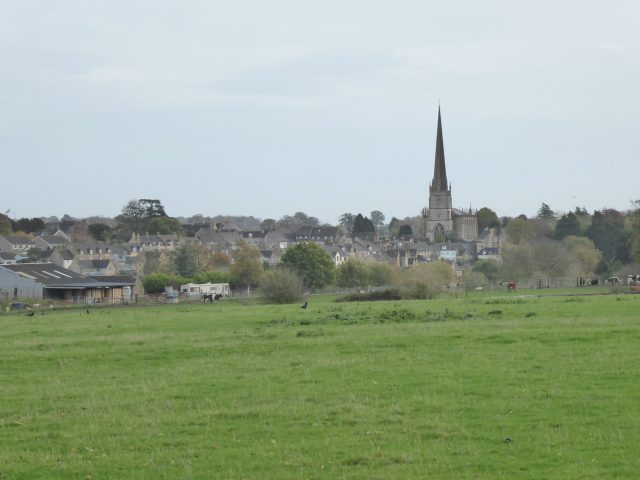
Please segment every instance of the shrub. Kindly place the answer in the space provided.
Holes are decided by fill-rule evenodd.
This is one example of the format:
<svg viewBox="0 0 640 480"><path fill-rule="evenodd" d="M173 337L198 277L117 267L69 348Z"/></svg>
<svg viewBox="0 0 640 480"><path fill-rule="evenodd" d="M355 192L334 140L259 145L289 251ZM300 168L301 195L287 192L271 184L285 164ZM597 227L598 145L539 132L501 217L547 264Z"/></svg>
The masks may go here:
<svg viewBox="0 0 640 480"><path fill-rule="evenodd" d="M302 297L303 286L300 278L290 271L283 269L276 269L265 272L261 280L260 287L261 294L264 300L270 303L275 303L279 304L292 303L299 301Z"/></svg>
<svg viewBox="0 0 640 480"><path fill-rule="evenodd" d="M360 287L369 285L370 281L370 270L367 264L360 260L355 258L351 258L337 268L336 277L336 284L341 287Z"/></svg>
<svg viewBox="0 0 640 480"><path fill-rule="evenodd" d="M419 265L405 269L399 279L400 284L406 288L410 298L419 299L428 299L435 298L449 283L452 279L452 270L450 265L444 262L434 262L427 264Z"/></svg>
<svg viewBox="0 0 640 480"><path fill-rule="evenodd" d="M144 277L143 285L146 292L150 294L163 293L166 286L171 286L178 287L182 284L188 283L188 279L178 275L170 275L162 273L152 273Z"/></svg>
<svg viewBox="0 0 640 480"><path fill-rule="evenodd" d="M403 298L402 294L399 290L395 289L388 289L386 290L376 291L364 293L355 293L347 295L343 298L336 300L339 302L347 302L370 301L398 300L400 300Z"/></svg>

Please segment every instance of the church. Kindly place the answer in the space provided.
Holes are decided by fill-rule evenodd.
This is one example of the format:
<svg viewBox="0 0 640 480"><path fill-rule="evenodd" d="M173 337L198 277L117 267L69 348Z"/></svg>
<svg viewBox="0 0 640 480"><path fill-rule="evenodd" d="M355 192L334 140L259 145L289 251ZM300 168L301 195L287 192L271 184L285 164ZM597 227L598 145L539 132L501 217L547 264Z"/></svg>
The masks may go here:
<svg viewBox="0 0 640 480"><path fill-rule="evenodd" d="M428 206L421 210L427 239L432 242L443 242L447 240L465 241L469 242L475 240L478 236L478 227L477 216L470 210L466 212L452 208L451 185L447 179L440 108L439 106L438 113L434 173L433 179L429 187L429 193Z"/></svg>

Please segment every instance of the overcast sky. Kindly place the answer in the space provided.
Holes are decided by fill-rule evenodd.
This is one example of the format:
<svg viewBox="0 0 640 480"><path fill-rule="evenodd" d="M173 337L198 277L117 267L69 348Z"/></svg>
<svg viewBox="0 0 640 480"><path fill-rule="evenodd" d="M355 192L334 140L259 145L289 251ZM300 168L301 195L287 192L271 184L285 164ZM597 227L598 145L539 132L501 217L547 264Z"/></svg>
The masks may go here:
<svg viewBox="0 0 640 480"><path fill-rule="evenodd" d="M179 0L3 0L0 4L0 211L11 209L11 217L117 215L130 199L159 198L170 216L233 214L275 219L299 210L333 224L343 212L382 211L388 218L417 215L427 203L428 186L433 174L437 110L441 103L447 169L455 207L490 207L500 215L534 214L543 201L559 212L579 207L627 209L640 192L640 1L431 1Z"/></svg>

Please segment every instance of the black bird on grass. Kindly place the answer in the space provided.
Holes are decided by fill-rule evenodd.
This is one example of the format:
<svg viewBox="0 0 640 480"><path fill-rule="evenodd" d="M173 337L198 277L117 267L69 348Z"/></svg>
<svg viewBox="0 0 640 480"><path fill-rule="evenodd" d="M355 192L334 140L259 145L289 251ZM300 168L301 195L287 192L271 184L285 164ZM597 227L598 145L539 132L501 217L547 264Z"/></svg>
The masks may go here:
<svg viewBox="0 0 640 480"><path fill-rule="evenodd" d="M308 302L306 302L299 308L306 309L307 309L308 305Z"/></svg>
<svg viewBox="0 0 640 480"><path fill-rule="evenodd" d="M88 308L86 311L87 314L90 314L90 312Z"/></svg>
<svg viewBox="0 0 640 480"><path fill-rule="evenodd" d="M26 313L26 316L34 316L34 311L28 311L30 312Z"/></svg>

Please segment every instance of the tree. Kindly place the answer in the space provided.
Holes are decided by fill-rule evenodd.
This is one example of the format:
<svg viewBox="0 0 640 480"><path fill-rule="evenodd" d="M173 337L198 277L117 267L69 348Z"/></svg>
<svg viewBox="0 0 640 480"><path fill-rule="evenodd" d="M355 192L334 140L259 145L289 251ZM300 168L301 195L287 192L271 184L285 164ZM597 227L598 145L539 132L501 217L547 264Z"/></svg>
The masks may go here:
<svg viewBox="0 0 640 480"><path fill-rule="evenodd" d="M262 295L265 300L272 303L281 304L292 303L300 300L302 297L303 284L299 277L289 270L278 268L269 271L265 273L260 282L260 290Z"/></svg>
<svg viewBox="0 0 640 480"><path fill-rule="evenodd" d="M6 215L4 214L0 214L0 235L8 235L12 233L13 231L11 219Z"/></svg>
<svg viewBox="0 0 640 480"><path fill-rule="evenodd" d="M163 273L153 273L146 275L143 281L144 291L151 294L157 294L165 291L165 287L170 286L176 288L183 284L188 283L188 279L175 275L171 275Z"/></svg>
<svg viewBox="0 0 640 480"><path fill-rule="evenodd" d="M30 219L28 218L22 218L12 223L12 227L14 231L21 231L27 233L34 233L43 231L45 226L44 222L39 218L34 217Z"/></svg>
<svg viewBox="0 0 640 480"><path fill-rule="evenodd" d="M240 242L237 250L234 255L234 262L231 266L231 272L234 278L234 282L242 286L246 287L248 292L258 284L264 272L263 266L260 260L261 255L259 250L245 242Z"/></svg>
<svg viewBox="0 0 640 480"><path fill-rule="evenodd" d="M594 211L591 225L587 230L587 237L591 239L595 245L602 253L607 263L612 263L617 257L617 250L621 241L623 240L624 232L624 216L619 212L613 209L606 209L602 211Z"/></svg>
<svg viewBox="0 0 640 480"><path fill-rule="evenodd" d="M88 228L91 235L95 240L100 241L106 241L110 238L110 234L112 230L108 225L101 223L92 223Z"/></svg>
<svg viewBox="0 0 640 480"><path fill-rule="evenodd" d="M151 234L165 235L176 234L181 231L181 225L179 221L175 218L164 216L162 217L155 217L149 218L146 224L146 228L145 232Z"/></svg>
<svg viewBox="0 0 640 480"><path fill-rule="evenodd" d="M370 285L370 270L364 262L355 258L350 258L337 268L336 277L336 282L338 286L345 287L360 287Z"/></svg>
<svg viewBox="0 0 640 480"><path fill-rule="evenodd" d="M408 237L413 235L413 231L411 225L406 224L402 224L404 225L401 225L398 232L398 236L401 237Z"/></svg>
<svg viewBox="0 0 640 480"><path fill-rule="evenodd" d="M30 263L37 262L42 254L44 250L38 247L31 247L27 252L27 257L22 260L21 259L21 263Z"/></svg>
<svg viewBox="0 0 640 480"><path fill-rule="evenodd" d="M296 212L293 216L294 224L302 226L315 226L319 225L319 220L315 217L309 216L303 212Z"/></svg>
<svg viewBox="0 0 640 480"><path fill-rule="evenodd" d="M566 236L562 242L570 254L570 269L572 274L577 275L589 275L594 273L602 257L601 252L595 248L595 246L591 240L585 237L571 236Z"/></svg>
<svg viewBox="0 0 640 480"><path fill-rule="evenodd" d="M632 205L636 208L629 213L631 222L632 242L632 251L636 262L640 262L640 199L632 202Z"/></svg>
<svg viewBox="0 0 640 480"><path fill-rule="evenodd" d="M521 244L534 241L547 236L551 236L552 231L551 226L548 222L536 219L530 220L519 218L511 220L505 228L505 230L508 241L514 244Z"/></svg>
<svg viewBox="0 0 640 480"><path fill-rule="evenodd" d="M372 222L367 217L363 217L360 212L355 218L352 233L356 234L361 233L375 233L375 228Z"/></svg>
<svg viewBox="0 0 640 480"><path fill-rule="evenodd" d="M555 212L551 209L549 205L543 202L537 213L537 217L540 219L549 220L551 220L555 218Z"/></svg>
<svg viewBox="0 0 640 480"><path fill-rule="evenodd" d="M210 270L208 271L200 272L192 277L194 283L232 283L233 279L231 273L227 271L222 271L216 270L214 271Z"/></svg>
<svg viewBox="0 0 640 480"><path fill-rule="evenodd" d="M388 227L389 233L390 236L394 237L398 237L399 235L399 231L402 225L402 221L395 217L392 217Z"/></svg>
<svg viewBox="0 0 640 480"><path fill-rule="evenodd" d="M319 220L315 217L309 216L303 212L297 212L292 216L286 215L280 218L276 223L279 228L287 228L303 226L315 226L319 225Z"/></svg>
<svg viewBox="0 0 640 480"><path fill-rule="evenodd" d="M62 231L67 232L68 232L69 228L73 226L77 221L78 220L74 218L67 214L64 214L62 218L59 223L59 227Z"/></svg>
<svg viewBox="0 0 640 480"><path fill-rule="evenodd" d="M139 199L138 202L139 207L142 211L145 218L166 217L167 215L164 208L161 203L159 199Z"/></svg>
<svg viewBox="0 0 640 480"><path fill-rule="evenodd" d="M499 264L494 260L479 260L473 267L471 271L481 273L485 276L487 280L493 283L497 282L499 277Z"/></svg>
<svg viewBox="0 0 640 480"><path fill-rule="evenodd" d="M193 247L189 244L183 243L173 252L173 260L176 272L180 275L187 277L192 276L199 272L197 257L197 253Z"/></svg>
<svg viewBox="0 0 640 480"><path fill-rule="evenodd" d="M485 228L500 228L501 224L500 220L495 212L487 207L483 207L477 211L478 231L481 232L485 230Z"/></svg>
<svg viewBox="0 0 640 480"><path fill-rule="evenodd" d="M159 200L149 199L130 200L123 208L121 214L116 217L117 224L115 229L118 237L122 240L128 239L132 233L144 233L163 234L178 233L180 230L180 223L175 219L167 216L165 211Z"/></svg>
<svg viewBox="0 0 640 480"><path fill-rule="evenodd" d="M275 219L271 219L270 218L263 220L261 223L261 230L264 232L268 232L275 231L277 227L277 223Z"/></svg>
<svg viewBox="0 0 640 480"><path fill-rule="evenodd" d="M476 271L471 270L463 272L461 285L467 290L479 288L484 288L488 286L489 282L487 278L483 273Z"/></svg>
<svg viewBox="0 0 640 480"><path fill-rule="evenodd" d="M532 241L519 244L506 244L502 253L503 263L501 269L502 274L509 279L515 279L519 277L529 277L538 275L549 276L564 276L569 273L570 259L570 255L566 247L560 242L546 238L542 238Z"/></svg>
<svg viewBox="0 0 640 480"><path fill-rule="evenodd" d="M377 286L382 286L389 285L393 282L396 271L393 267L386 263L373 263L370 267L370 280L372 285Z"/></svg>
<svg viewBox="0 0 640 480"><path fill-rule="evenodd" d="M339 225L343 226L347 231L352 232L354 225L355 221L355 217L356 216L351 213L343 213L338 219Z"/></svg>
<svg viewBox="0 0 640 480"><path fill-rule="evenodd" d="M370 213L370 219L374 227L377 233L384 224L385 220L385 216L381 211L375 210L371 212Z"/></svg>
<svg viewBox="0 0 640 480"><path fill-rule="evenodd" d="M330 284L333 280L335 273L335 268L334 263L331 257L322 247L315 243L304 242L287 249L281 259L282 263L301 278L305 287L310 288L322 288Z"/></svg>
<svg viewBox="0 0 640 480"><path fill-rule="evenodd" d="M576 214L570 211L569 213L562 215L558 221L555 228L554 235L555 239L561 240L566 237L570 235L575 236L582 236L582 230L580 222Z"/></svg>
<svg viewBox="0 0 640 480"><path fill-rule="evenodd" d="M423 264L404 270L400 278L400 282L408 289L412 298L426 299L435 298L442 290L447 285L451 282L453 275L450 265L444 262L431 262L433 263Z"/></svg>
<svg viewBox="0 0 640 480"><path fill-rule="evenodd" d="M214 267L219 268L223 268L231 266L231 258L226 253L220 252L215 252L212 256L212 262Z"/></svg>

